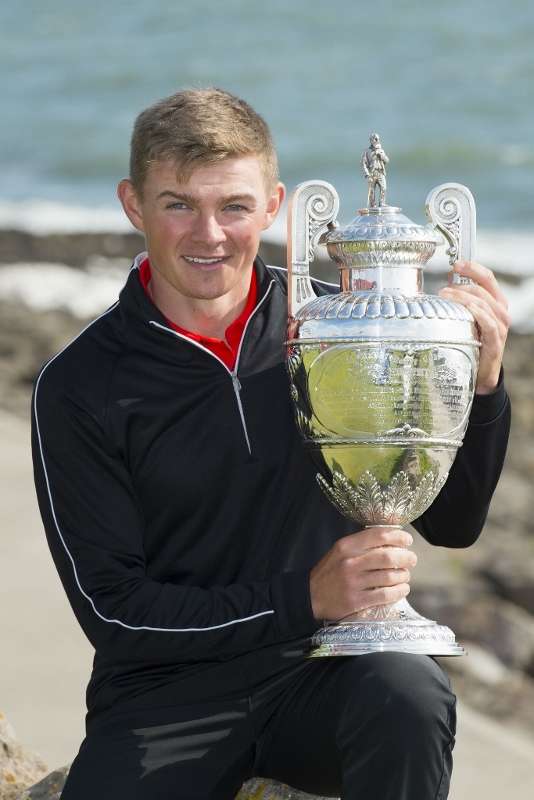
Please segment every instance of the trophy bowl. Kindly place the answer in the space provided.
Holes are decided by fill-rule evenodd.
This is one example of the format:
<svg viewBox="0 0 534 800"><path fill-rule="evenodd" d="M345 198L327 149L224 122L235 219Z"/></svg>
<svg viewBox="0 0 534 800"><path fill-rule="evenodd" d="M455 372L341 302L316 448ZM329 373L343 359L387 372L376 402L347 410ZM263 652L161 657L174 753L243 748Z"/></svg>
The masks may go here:
<svg viewBox="0 0 534 800"><path fill-rule="evenodd" d="M471 259L474 242L475 208L471 192L460 184L445 184L434 189L427 198L427 212L433 225L416 225L398 209L384 204L361 209L355 219L343 229L335 223L340 201L334 187L322 181L311 181L299 185L291 198L288 220L288 322L287 365L297 425L317 468L317 482L338 511L362 526L401 526L415 520L429 507L444 485L452 463L465 435L476 382L479 344L473 316L464 306L423 292L423 268L444 236L448 240L451 264L459 258ZM385 651L448 655L463 654L450 629L418 615L404 599L394 604L373 607L327 624L313 636L311 656L346 655ZM310 281L309 268L316 242L324 243L340 271L340 293L317 296ZM385 170L376 186L385 202ZM372 177L367 174L372 202Z"/></svg>

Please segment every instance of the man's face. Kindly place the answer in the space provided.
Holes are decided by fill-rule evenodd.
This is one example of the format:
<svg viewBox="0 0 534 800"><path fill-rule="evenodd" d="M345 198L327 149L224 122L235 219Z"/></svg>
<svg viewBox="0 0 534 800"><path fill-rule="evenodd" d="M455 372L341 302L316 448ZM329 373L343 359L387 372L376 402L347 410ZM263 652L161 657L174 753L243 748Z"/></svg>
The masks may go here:
<svg viewBox="0 0 534 800"><path fill-rule="evenodd" d="M141 198L128 180L119 183L119 196L132 223L144 233L151 265L183 296L195 299L212 300L227 294L241 285L248 287L252 265L257 253L261 234L274 220L284 194L283 184L268 191L259 159L253 156L227 158L221 162L197 167L187 180L178 180L176 165L172 160L152 164L147 173Z"/></svg>

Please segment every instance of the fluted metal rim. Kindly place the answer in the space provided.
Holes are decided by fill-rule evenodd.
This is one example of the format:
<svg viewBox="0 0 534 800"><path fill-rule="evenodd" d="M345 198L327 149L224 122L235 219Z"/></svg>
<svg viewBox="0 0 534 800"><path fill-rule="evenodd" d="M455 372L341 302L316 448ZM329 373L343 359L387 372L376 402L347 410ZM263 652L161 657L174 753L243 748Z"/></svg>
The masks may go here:
<svg viewBox="0 0 534 800"><path fill-rule="evenodd" d="M405 447L410 446L424 445L426 447L450 449L451 448L459 448L462 444L462 439L444 439L438 438L410 437L394 439L377 436L373 438L357 438L359 437L344 438L324 437L310 438L304 441L305 446L311 448L315 446L341 447L354 445L369 446L379 445L381 446L401 446Z"/></svg>
<svg viewBox="0 0 534 800"><path fill-rule="evenodd" d="M333 336L326 339L324 337L314 338L303 338L286 340L286 346L301 346L323 344L357 344L360 346L372 346L388 344L402 345L420 345L420 349L425 349L428 345L443 346L471 346L480 347L482 342L472 339L460 339L454 340L411 338L390 338L384 337L379 339L366 337L337 337Z"/></svg>
<svg viewBox="0 0 534 800"><path fill-rule="evenodd" d="M427 319L431 320L473 322L472 314L465 306L441 297L423 294L408 296L391 291L383 292L372 290L373 291L344 292L331 296L323 296L310 301L297 313L296 318L301 322L326 319Z"/></svg>

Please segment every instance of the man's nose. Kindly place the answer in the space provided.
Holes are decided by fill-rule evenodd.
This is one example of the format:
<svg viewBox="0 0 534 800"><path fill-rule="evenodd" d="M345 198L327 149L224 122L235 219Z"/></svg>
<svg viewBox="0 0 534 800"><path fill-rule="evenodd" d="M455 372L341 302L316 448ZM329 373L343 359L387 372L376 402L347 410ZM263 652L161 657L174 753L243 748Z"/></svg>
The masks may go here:
<svg viewBox="0 0 534 800"><path fill-rule="evenodd" d="M226 237L223 229L214 214L204 214L200 213L196 218L192 233L192 238L197 241L214 245L225 241Z"/></svg>

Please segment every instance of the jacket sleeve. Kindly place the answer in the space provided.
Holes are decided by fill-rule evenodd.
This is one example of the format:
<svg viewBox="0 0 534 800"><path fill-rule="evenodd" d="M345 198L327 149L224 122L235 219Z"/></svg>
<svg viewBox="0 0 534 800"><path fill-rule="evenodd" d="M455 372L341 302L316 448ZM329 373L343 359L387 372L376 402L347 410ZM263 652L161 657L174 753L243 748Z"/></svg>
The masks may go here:
<svg viewBox="0 0 534 800"><path fill-rule="evenodd" d="M510 402L503 383L502 371L496 392L489 395L475 396L463 445L459 449L444 486L432 505L412 524L430 543L450 547L466 547L474 543L482 531L487 515L491 499L501 473L506 452L511 420Z"/></svg>
<svg viewBox="0 0 534 800"><path fill-rule="evenodd" d="M266 581L203 588L156 581L148 574L143 545L144 523L128 470L122 459L112 452L96 415L81 407L59 387L61 380L49 381L43 371L35 384L32 406L32 446L37 496L50 550L70 603L83 630L95 649L106 658L131 662L179 662L226 659L241 652L311 634L316 628L309 595L309 575L307 570L282 573Z"/></svg>

